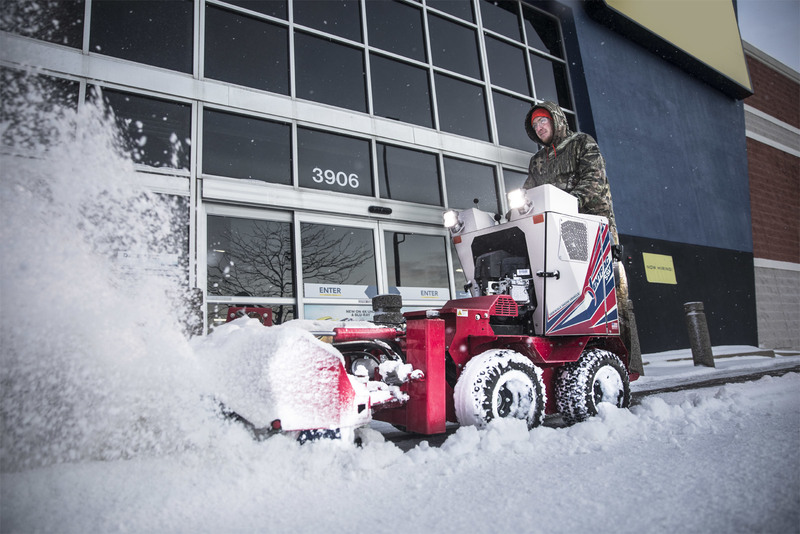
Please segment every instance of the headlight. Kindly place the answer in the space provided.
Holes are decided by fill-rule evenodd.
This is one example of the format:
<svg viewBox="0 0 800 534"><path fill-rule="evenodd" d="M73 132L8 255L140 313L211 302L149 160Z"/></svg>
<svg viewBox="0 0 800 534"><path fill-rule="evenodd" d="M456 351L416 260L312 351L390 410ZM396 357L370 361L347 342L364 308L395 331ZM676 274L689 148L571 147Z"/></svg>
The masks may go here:
<svg viewBox="0 0 800 534"><path fill-rule="evenodd" d="M521 214L526 214L533 208L533 204L527 197L526 191L523 189L517 189L509 192L507 195L509 209L516 209Z"/></svg>
<svg viewBox="0 0 800 534"><path fill-rule="evenodd" d="M457 233L463 228L464 224L459 217L459 212L454 210L450 210L443 213L444 226L449 229L453 233Z"/></svg>

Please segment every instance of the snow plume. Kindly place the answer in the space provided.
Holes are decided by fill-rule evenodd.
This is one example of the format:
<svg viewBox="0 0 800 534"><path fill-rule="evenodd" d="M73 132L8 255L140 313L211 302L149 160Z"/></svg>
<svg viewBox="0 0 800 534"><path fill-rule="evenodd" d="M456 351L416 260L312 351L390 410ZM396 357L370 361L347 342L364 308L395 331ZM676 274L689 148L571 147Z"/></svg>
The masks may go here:
<svg viewBox="0 0 800 534"><path fill-rule="evenodd" d="M180 323L186 269L175 232L187 217L176 201L138 189L131 159L120 148L121 140L107 112L88 103L80 108L59 105L61 92L44 77L0 69L3 79L0 115L0 166L3 175L0 184L0 293L4 302L0 310L0 447L2 472L72 460L117 458L186 448L192 442L198 402L193 357Z"/></svg>

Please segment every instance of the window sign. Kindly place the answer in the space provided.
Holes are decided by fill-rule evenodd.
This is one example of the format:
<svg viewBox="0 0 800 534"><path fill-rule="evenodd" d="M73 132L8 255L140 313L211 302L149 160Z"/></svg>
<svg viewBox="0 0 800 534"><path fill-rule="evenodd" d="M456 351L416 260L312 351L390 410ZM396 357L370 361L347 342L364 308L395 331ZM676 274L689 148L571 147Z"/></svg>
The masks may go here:
<svg viewBox="0 0 800 534"><path fill-rule="evenodd" d="M330 284L304 283L304 294L306 298L323 298L367 300L371 298L370 294L373 293L377 294L377 286L338 284Z"/></svg>
<svg viewBox="0 0 800 534"><path fill-rule="evenodd" d="M373 195L373 183L369 141L361 139L302 128L298 128L298 161L299 183L301 187L369 196Z"/></svg>
<svg viewBox="0 0 800 534"><path fill-rule="evenodd" d="M305 313L305 318L309 320L320 321L332 320L333 321L372 321L374 313L371 305L362 306L360 305L325 305L309 304L304 307Z"/></svg>
<svg viewBox="0 0 800 534"><path fill-rule="evenodd" d="M646 278L649 283L676 285L677 283L676 275L672 256L659 254L647 253L642 253L645 268Z"/></svg>
<svg viewBox="0 0 800 534"><path fill-rule="evenodd" d="M450 292L449 288L445 287L434 288L430 287L400 287L398 288L390 288L390 292L397 290L402 297L404 301L408 301L431 300L431 301L450 300Z"/></svg>

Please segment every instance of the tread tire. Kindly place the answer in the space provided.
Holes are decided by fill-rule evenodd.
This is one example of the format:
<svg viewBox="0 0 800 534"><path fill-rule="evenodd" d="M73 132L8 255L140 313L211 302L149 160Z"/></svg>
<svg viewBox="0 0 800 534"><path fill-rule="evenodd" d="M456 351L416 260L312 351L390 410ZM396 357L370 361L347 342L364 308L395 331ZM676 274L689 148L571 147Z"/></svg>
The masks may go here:
<svg viewBox="0 0 800 534"><path fill-rule="evenodd" d="M534 365L527 357L510 350L501 349L487 351L471 359L466 365L456 384L454 391L454 401L457 420L462 425L472 425L481 428L494 419L500 417L512 417L526 420L529 429L539 425L544 421L546 402L546 392L542 376L542 370Z"/></svg>
<svg viewBox="0 0 800 534"><path fill-rule="evenodd" d="M566 423L572 424L586 420L598 413L597 405L601 402L611 402L619 408L627 408L630 404L630 385L628 373L619 357L609 351L601 349L589 349L583 353L577 361L564 365L557 373L555 385L556 405Z"/></svg>

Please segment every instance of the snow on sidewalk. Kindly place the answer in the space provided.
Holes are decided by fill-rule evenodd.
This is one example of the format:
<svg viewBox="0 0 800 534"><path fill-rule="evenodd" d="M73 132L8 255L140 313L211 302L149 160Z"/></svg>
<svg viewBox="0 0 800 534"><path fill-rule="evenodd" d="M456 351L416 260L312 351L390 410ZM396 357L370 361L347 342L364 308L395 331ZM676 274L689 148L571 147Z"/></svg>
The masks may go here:
<svg viewBox="0 0 800 534"><path fill-rule="evenodd" d="M732 378L758 372L788 369L800 366L800 350L765 349L751 346L730 345L711 347L716 367L695 366L690 348L655 353L643 354L644 375L630 385L633 392L645 392L659 389L692 384L709 380Z"/></svg>

